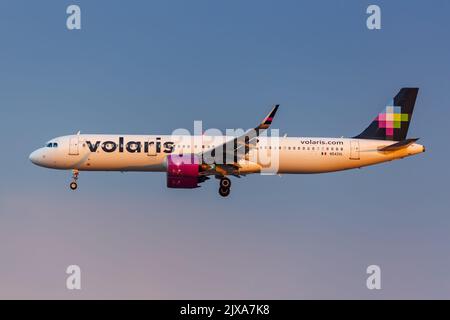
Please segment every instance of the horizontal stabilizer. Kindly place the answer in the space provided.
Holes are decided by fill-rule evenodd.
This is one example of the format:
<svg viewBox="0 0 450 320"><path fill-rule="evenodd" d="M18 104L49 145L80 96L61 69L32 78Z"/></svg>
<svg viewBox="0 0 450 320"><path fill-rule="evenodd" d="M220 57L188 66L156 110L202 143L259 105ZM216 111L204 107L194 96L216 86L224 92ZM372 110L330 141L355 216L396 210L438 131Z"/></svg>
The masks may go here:
<svg viewBox="0 0 450 320"><path fill-rule="evenodd" d="M390 145L382 147L377 150L381 151L394 151L405 148L412 144L416 142L419 138L414 138L412 139L407 139Z"/></svg>

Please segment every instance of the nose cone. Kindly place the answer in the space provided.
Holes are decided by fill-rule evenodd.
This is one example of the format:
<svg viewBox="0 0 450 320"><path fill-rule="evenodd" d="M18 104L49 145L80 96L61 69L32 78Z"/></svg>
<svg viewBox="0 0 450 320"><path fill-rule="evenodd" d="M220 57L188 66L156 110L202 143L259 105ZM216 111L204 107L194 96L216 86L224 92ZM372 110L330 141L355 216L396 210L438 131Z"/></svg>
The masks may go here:
<svg viewBox="0 0 450 320"><path fill-rule="evenodd" d="M41 166L43 165L44 158L43 158L44 156L41 149L39 149L33 152L29 155L29 159L33 164Z"/></svg>
<svg viewBox="0 0 450 320"><path fill-rule="evenodd" d="M37 153L37 151L32 152L29 156L29 160L33 163L36 164L37 158L38 158Z"/></svg>

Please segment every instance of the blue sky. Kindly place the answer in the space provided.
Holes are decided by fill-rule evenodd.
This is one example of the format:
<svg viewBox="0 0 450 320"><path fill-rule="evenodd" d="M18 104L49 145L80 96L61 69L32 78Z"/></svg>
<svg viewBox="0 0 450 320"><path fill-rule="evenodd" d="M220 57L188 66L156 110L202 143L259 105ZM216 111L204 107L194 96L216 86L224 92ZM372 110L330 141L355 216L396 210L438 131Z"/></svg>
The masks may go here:
<svg viewBox="0 0 450 320"><path fill-rule="evenodd" d="M196 1L1 1L0 6L0 132L3 142L0 190L0 298L336 298L450 298L450 279L448 193L448 127L450 92L448 1ZM205 128L247 128L256 125L275 102L282 105L273 125L290 136L351 136L360 133L401 87L417 85L420 89L409 137L420 137L428 152L412 158L359 170L319 175L250 176L233 183L232 196L225 200L217 195L217 184L210 181L197 190L166 190L164 174L134 173L81 173L79 190L75 193L69 191L70 173L37 168L28 161L28 154L53 137L77 132L94 133L170 134L175 128L192 128L194 120L203 120ZM78 293L65 290L65 268L71 264L81 265L83 289ZM79 4L82 11L82 31L67 31L65 10L69 4ZM378 264L382 270L382 291L368 291L365 286L367 265ZM370 31L366 28L366 7L377 3L382 9L382 30Z"/></svg>

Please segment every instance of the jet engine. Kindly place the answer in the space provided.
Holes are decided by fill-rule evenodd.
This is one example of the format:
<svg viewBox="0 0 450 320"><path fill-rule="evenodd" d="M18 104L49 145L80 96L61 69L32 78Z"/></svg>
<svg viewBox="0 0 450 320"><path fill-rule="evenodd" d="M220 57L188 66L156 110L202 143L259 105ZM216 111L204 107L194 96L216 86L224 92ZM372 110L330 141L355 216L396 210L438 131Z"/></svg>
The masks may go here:
<svg viewBox="0 0 450 320"><path fill-rule="evenodd" d="M172 154L167 156L166 160L167 178L167 187L170 188L186 188L186 189L199 187L199 184L207 179L207 177L200 176L201 167L200 162L197 156L193 154L181 155L176 155Z"/></svg>

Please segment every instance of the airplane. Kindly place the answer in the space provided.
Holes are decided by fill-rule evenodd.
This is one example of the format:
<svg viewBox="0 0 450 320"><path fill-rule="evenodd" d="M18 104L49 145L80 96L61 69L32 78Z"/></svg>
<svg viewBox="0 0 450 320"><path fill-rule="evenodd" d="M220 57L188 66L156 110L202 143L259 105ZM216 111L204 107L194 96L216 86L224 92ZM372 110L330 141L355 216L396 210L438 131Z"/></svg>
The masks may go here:
<svg viewBox="0 0 450 320"><path fill-rule="evenodd" d="M113 135L79 134L57 137L47 142L44 147L32 152L29 157L32 163L45 168L68 170L72 170L72 181L69 188L75 191L78 187L78 180L80 171L121 171L162 172L166 173L167 188L196 189L200 184L213 177L219 180L219 194L225 198L230 194L231 186L230 176L240 178L250 174L269 172L273 174L297 174L324 173L359 168L399 159L425 152L425 147L417 143L418 138L406 138L419 88L402 88L361 134L349 138L271 137L266 136L280 105L274 105L271 111L258 126L241 134L216 136L192 135Z"/></svg>

